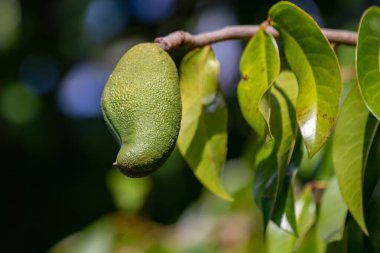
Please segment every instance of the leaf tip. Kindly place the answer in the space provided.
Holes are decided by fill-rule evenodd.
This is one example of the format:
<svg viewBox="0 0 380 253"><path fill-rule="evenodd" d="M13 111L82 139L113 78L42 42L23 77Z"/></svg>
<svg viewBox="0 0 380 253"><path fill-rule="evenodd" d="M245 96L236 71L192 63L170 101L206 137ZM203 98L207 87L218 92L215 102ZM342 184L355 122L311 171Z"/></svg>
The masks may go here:
<svg viewBox="0 0 380 253"><path fill-rule="evenodd" d="M362 231L367 237L369 237L369 233L364 220L364 216L362 216L360 220L356 218L355 219Z"/></svg>
<svg viewBox="0 0 380 253"><path fill-rule="evenodd" d="M217 197L223 200L230 202L234 202L236 200L232 197L222 189L221 189L217 191L209 189L208 190Z"/></svg>
<svg viewBox="0 0 380 253"><path fill-rule="evenodd" d="M317 146L313 146L305 144L307 150L308 156L309 159L313 158L314 155L320 150L322 146L318 147Z"/></svg>

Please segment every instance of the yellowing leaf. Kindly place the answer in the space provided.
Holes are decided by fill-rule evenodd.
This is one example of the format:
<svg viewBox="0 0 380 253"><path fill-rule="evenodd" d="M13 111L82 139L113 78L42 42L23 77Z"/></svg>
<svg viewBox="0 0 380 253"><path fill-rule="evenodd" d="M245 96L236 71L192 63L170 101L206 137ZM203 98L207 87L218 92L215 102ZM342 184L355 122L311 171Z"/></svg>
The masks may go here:
<svg viewBox="0 0 380 253"><path fill-rule="evenodd" d="M267 135L270 134L269 126L270 110L270 94L269 90L280 71L280 62L276 43L272 36L267 34L262 26L257 33L252 38L246 47L241 59L240 67L242 78L238 86L238 99L241 110L244 117L249 124L261 138L265 140Z"/></svg>
<svg viewBox="0 0 380 253"><path fill-rule="evenodd" d="M269 12L269 17L271 25L279 31L283 42L285 55L291 69L297 77L299 87L299 91L296 108L296 113L297 121L310 158L324 145L330 135L337 116L341 90L341 79L339 66L337 58L329 43L314 20L307 14L299 8L293 4L288 2L279 2L272 7Z"/></svg>
<svg viewBox="0 0 380 253"><path fill-rule="evenodd" d="M188 53L181 62L180 73L180 85L182 104L182 122L177 144L181 153L193 171L195 175L203 185L216 195L226 200L232 200L232 198L226 193L221 185L220 175L225 163L227 148L227 111L224 99L220 91L218 83L219 65L210 46L207 46L200 49L196 49Z"/></svg>

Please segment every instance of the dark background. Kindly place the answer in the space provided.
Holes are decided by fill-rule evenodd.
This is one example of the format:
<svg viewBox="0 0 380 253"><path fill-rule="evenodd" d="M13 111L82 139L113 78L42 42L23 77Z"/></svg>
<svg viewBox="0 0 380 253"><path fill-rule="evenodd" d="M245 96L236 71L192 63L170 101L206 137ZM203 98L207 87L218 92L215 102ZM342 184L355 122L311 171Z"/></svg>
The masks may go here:
<svg viewBox="0 0 380 253"><path fill-rule="evenodd" d="M227 1L177 0L25 0L0 0L0 204L1 252L44 252L62 238L78 230L99 217L116 209L105 179L118 149L117 144L108 131L102 119L99 104L102 89L115 63L130 46L143 41L151 41L155 38L176 30L199 32L218 28L231 24L257 24L263 21L270 6L277 1L257 1L249 0ZM162 224L172 224L190 203L198 197L201 187L188 168L184 164L167 172L170 176L160 175L160 171L153 175L153 188L140 214ZM235 90L239 78L238 65L244 42L228 42L215 45L216 56L220 60L222 72L220 79L223 92L227 98L230 112L229 145L229 158L238 156L249 129L242 120L235 99ZM323 27L355 29L361 14L369 6L380 2L372 0L334 0L300 1L295 2L310 13ZM178 49L170 53L178 64L185 51Z"/></svg>

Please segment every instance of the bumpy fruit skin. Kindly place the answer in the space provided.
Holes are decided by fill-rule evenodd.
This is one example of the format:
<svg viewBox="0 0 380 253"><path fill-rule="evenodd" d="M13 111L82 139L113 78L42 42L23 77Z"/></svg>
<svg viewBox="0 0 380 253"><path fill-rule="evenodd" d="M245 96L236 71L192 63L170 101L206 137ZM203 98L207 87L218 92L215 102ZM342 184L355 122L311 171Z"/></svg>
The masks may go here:
<svg viewBox="0 0 380 253"><path fill-rule="evenodd" d="M181 104L178 74L176 67L170 56L155 43L143 43L133 47L121 58L108 80L103 92L101 104L103 115L107 124L121 145L115 164L125 175L132 177L141 177L149 174L157 169L166 161L174 147L178 136L181 120Z"/></svg>

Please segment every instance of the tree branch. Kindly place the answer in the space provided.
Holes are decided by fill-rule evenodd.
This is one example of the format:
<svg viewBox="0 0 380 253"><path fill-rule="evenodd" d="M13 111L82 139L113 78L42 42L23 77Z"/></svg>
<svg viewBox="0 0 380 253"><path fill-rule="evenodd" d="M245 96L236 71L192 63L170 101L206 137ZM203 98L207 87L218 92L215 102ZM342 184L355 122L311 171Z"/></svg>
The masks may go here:
<svg viewBox="0 0 380 253"><path fill-rule="evenodd" d="M235 26L230 26L217 30L193 35L187 32L179 31L174 32L164 37L155 38L155 42L160 44L160 45L164 50L168 51L172 49L180 47L195 48L200 47L214 43L227 40L244 39L248 39L254 35L258 30L260 26L258 25L239 25ZM356 46L357 42L357 33L345 30L327 29L322 29L323 33L332 44L342 44L352 46ZM276 37L279 37L279 32L270 26L266 26L266 32Z"/></svg>

